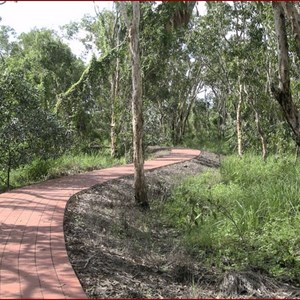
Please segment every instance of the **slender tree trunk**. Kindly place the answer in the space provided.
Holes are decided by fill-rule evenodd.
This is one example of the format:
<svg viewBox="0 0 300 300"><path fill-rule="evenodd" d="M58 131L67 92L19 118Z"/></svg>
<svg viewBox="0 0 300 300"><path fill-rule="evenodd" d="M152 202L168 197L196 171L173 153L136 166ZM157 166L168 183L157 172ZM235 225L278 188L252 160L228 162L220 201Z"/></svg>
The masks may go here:
<svg viewBox="0 0 300 300"><path fill-rule="evenodd" d="M111 130L110 134L111 140L111 156L114 157L115 157L116 153L116 144L115 127L115 96L116 98L115 91L115 83L116 85L115 78L115 74L112 74L111 89Z"/></svg>
<svg viewBox="0 0 300 300"><path fill-rule="evenodd" d="M182 140L184 136L186 131L186 128L188 121L190 115L193 107L196 100L197 93L199 85L195 85L190 94L190 101L187 105L187 107L185 113L184 115L183 113L183 120L181 125L182 129L181 130L182 134L182 138L181 138Z"/></svg>
<svg viewBox="0 0 300 300"><path fill-rule="evenodd" d="M257 110L254 107L255 119L256 125L258 133L260 138L262 150L262 156L263 160L265 160L267 155L267 145L265 135L260 125L260 116Z"/></svg>
<svg viewBox="0 0 300 300"><path fill-rule="evenodd" d="M118 97L119 83L119 58L117 58L116 61L116 69L113 75L112 74L111 94L111 121L111 156L114 157L116 156L116 139L117 141L116 132L116 102Z"/></svg>
<svg viewBox="0 0 300 300"><path fill-rule="evenodd" d="M9 150L8 155L8 160L7 175L7 190L11 189L10 188L10 180L11 166L12 160L11 156L11 152Z"/></svg>
<svg viewBox="0 0 300 300"><path fill-rule="evenodd" d="M142 207L146 208L150 207L148 202L144 171L143 144L143 130L142 101L142 82L139 47L139 34L140 12L140 2L132 2L133 13L131 26L129 31L132 68L132 84L133 88L132 103L132 115L133 137L133 157L135 173L134 174L135 199L137 204Z"/></svg>
<svg viewBox="0 0 300 300"><path fill-rule="evenodd" d="M173 111L171 121L171 135L172 143L175 147L178 143L178 139L179 133L177 129L178 127L178 125L177 118L178 120L176 107L177 106L173 107Z"/></svg>
<svg viewBox="0 0 300 300"><path fill-rule="evenodd" d="M115 69L112 75L111 96L111 150L111 156L115 158L117 152L116 147L117 140L116 125L116 102L118 101L119 93L119 77L120 69L119 71L120 60L119 56L117 56ZM116 47L119 48L120 44L120 36L121 26L118 25L119 19L119 14L117 14L114 26L114 32L113 37L116 41Z"/></svg>
<svg viewBox="0 0 300 300"><path fill-rule="evenodd" d="M241 108L243 101L243 87L240 81L240 77L239 80L239 99L236 112L236 127L237 137L238 155L241 156L242 156L242 131L241 126L242 128L241 119Z"/></svg>
<svg viewBox="0 0 300 300"><path fill-rule="evenodd" d="M300 123L299 112L294 103L293 103L290 85L289 65L288 58L288 42L287 37L285 16L282 2L273 2L273 6L275 25L275 29L277 37L278 52L279 72L279 87L272 85L272 92L276 100L277 100L281 107L285 118L293 132L295 140L298 146L300 146Z"/></svg>
<svg viewBox="0 0 300 300"><path fill-rule="evenodd" d="M191 113L192 108L195 102L196 97L193 95L189 104L187 108L187 111L184 117L182 125L182 137L184 137L186 130L187 125L189 117Z"/></svg>
<svg viewBox="0 0 300 300"><path fill-rule="evenodd" d="M139 47L139 35L140 13L140 3L132 1L131 3L132 9L132 19L130 23L125 5L123 2L119 2L122 15L129 33L130 46L132 73L132 86L133 90L132 99L132 115L133 137L133 151L134 173L135 200L138 205L143 208L149 208L144 171L143 142L143 135L142 96L142 82Z"/></svg>
<svg viewBox="0 0 300 300"><path fill-rule="evenodd" d="M260 115L258 111L255 106L254 101L250 98L248 93L246 89L245 88L245 93L247 97L248 103L250 103L250 105L255 115L255 121L258 134L261 142L262 156L263 160L265 160L267 155L267 144L265 134L261 126L261 121Z"/></svg>
<svg viewBox="0 0 300 300"><path fill-rule="evenodd" d="M226 117L227 116L226 107L226 100L224 95L223 94L219 95L212 87L212 90L216 98L217 99L218 99L217 105L218 117L218 130L219 142L221 143L225 136ZM228 93L229 95L229 92Z"/></svg>

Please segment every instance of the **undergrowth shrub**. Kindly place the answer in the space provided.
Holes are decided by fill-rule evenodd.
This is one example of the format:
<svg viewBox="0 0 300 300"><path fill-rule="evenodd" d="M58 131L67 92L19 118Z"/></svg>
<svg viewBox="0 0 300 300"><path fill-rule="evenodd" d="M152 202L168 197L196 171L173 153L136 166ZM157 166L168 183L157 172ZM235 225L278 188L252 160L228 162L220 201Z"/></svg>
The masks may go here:
<svg viewBox="0 0 300 300"><path fill-rule="evenodd" d="M53 161L49 159L50 160L35 160L30 164L26 166L25 172L27 176L28 180L30 180L34 181L40 179L41 179L47 176L51 167L51 164L53 164Z"/></svg>
<svg viewBox="0 0 300 300"><path fill-rule="evenodd" d="M189 178L176 188L166 205L164 210L167 221L181 230L183 234L183 241L191 252L199 257L208 264L217 266L223 269L233 269L238 270L257 269L273 275L287 277L296 283L300 284L300 163L295 163L292 158L283 158L269 157L264 163L259 156L247 155L242 158L232 156L227 158L222 162L220 170L213 170L201 175Z"/></svg>

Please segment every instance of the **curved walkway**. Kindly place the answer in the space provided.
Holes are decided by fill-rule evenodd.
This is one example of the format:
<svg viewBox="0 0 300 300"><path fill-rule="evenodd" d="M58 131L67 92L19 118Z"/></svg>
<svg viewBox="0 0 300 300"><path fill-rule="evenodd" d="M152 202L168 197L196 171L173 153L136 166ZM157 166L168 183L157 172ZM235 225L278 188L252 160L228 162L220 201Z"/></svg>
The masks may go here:
<svg viewBox="0 0 300 300"><path fill-rule="evenodd" d="M133 165L129 164L80 174L51 180L37 184L13 190L0 195L0 299L23 298L54 299L61 298L86 298L79 281L69 262L65 246L63 227L64 212L67 201L73 195L82 190L87 189L96 184L133 173ZM145 162L145 171L192 159L200 154L199 150L179 149L173 149L169 155Z"/></svg>

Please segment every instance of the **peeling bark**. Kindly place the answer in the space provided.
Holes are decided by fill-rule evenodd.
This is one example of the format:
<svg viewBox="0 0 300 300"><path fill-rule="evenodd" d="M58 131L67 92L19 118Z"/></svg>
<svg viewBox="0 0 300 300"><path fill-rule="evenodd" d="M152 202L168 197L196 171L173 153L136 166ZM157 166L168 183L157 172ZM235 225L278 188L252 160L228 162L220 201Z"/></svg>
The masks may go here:
<svg viewBox="0 0 300 300"><path fill-rule="evenodd" d="M242 156L242 131L241 126L242 128L241 119L241 108L243 101L243 88L241 83L240 82L240 77L239 79L239 99L236 112L236 125L237 137L238 155L241 156Z"/></svg>
<svg viewBox="0 0 300 300"><path fill-rule="evenodd" d="M119 84L119 58L117 58L116 63L116 68L114 73L112 76L111 92L112 96L111 105L111 156L114 157L116 156L116 143L117 139L116 126L116 111L115 113L116 107L116 102L118 98Z"/></svg>
<svg viewBox="0 0 300 300"><path fill-rule="evenodd" d="M130 24L125 5L121 2L120 2L124 19L129 32L130 47L132 71L132 86L133 90L132 99L132 115L133 137L133 151L134 173L135 200L138 205L143 208L149 208L144 171L143 142L143 126L142 103L143 105L142 96L142 81L140 60L139 43L140 5L140 3L132 1L131 3L132 7L132 19Z"/></svg>
<svg viewBox="0 0 300 300"><path fill-rule="evenodd" d="M115 111L116 93L116 81L115 74L112 75L111 90L111 131L110 135L111 139L111 156L114 157L115 157L116 153L116 135L115 126L116 128Z"/></svg>
<svg viewBox="0 0 300 300"><path fill-rule="evenodd" d="M300 146L300 125L299 112L294 103L292 97L290 86L289 64L288 49L288 42L286 28L286 23L284 10L282 2L273 2L273 6L275 25L275 29L277 37L278 52L279 74L279 87L277 87L273 84L272 88L272 92L275 98L281 106L284 116L294 134L294 138L298 146Z"/></svg>

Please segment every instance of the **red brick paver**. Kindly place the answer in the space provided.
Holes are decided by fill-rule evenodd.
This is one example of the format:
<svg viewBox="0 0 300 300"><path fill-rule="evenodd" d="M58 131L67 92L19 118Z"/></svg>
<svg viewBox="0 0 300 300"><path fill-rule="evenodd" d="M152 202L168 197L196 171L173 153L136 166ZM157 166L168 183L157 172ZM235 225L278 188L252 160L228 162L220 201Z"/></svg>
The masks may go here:
<svg viewBox="0 0 300 300"><path fill-rule="evenodd" d="M86 298L80 283L68 259L65 244L63 228L63 222L65 206L69 198L76 193L93 185L133 173L133 164L109 168L51 180L41 183L13 190L0 195L0 299L22 298L41 299ZM145 170L149 170L188 160L192 159L200 154L199 150L180 149L173 149L169 155L145 162Z"/></svg>

